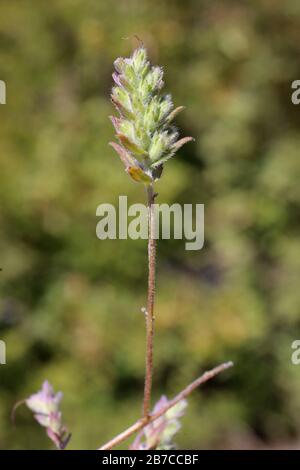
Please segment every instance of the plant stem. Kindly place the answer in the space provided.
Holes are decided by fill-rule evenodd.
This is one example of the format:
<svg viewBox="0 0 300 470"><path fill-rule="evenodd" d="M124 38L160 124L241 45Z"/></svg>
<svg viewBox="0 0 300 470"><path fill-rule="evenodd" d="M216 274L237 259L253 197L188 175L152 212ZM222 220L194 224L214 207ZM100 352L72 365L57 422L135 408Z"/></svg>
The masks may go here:
<svg viewBox="0 0 300 470"><path fill-rule="evenodd" d="M154 421L167 412L171 408L177 404L181 400L186 398L189 395L198 387L206 382L210 380L223 371L233 366L233 362L228 362L220 365L208 371L203 374L179 393L170 401L162 408L156 413L143 418L139 420L131 426L121 433L109 441L97 450L109 450L116 446L129 437L133 434L142 429L148 424Z"/></svg>
<svg viewBox="0 0 300 470"><path fill-rule="evenodd" d="M154 194L153 184L149 184L147 188L148 218L148 292L146 316L146 348L145 371L144 396L143 403L143 417L147 420L149 416L149 412L151 403L151 395L153 375L153 350L154 328L154 302L155 292L156 258L155 220L154 207L155 192Z"/></svg>

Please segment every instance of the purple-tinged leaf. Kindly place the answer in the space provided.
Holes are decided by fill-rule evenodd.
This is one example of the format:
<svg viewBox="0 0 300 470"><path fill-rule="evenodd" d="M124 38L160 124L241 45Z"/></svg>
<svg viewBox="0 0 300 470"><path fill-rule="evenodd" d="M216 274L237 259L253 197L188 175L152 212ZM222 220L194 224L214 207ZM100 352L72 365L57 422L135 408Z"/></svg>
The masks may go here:
<svg viewBox="0 0 300 470"><path fill-rule="evenodd" d="M166 121L169 123L174 120L177 115L183 110L186 108L184 106L180 106L176 108L167 116Z"/></svg>
<svg viewBox="0 0 300 470"><path fill-rule="evenodd" d="M112 96L111 95L111 100L119 112L122 117L126 117L128 119L134 119L134 114L122 105L117 99Z"/></svg>
<svg viewBox="0 0 300 470"><path fill-rule="evenodd" d="M126 168L127 168L132 165L135 165L136 162L134 158L120 145L114 142L110 142L109 145L113 147L116 152L117 152L119 156Z"/></svg>
<svg viewBox="0 0 300 470"><path fill-rule="evenodd" d="M172 150L175 152L179 150L182 146L191 141L194 141L195 139L191 137L185 137L179 140L174 144L173 143Z"/></svg>
<svg viewBox="0 0 300 470"><path fill-rule="evenodd" d="M116 131L119 132L120 128L121 119L114 116L109 116L110 119Z"/></svg>
<svg viewBox="0 0 300 470"><path fill-rule="evenodd" d="M118 73L114 72L112 75L112 77L113 79L116 84L117 85L121 87L123 86L120 80L120 75Z"/></svg>

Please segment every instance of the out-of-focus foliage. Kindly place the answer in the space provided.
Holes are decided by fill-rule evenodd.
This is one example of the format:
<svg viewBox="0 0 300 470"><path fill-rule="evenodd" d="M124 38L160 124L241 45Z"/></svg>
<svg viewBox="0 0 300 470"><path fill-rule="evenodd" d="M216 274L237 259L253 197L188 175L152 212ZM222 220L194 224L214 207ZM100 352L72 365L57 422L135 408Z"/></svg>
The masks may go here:
<svg viewBox="0 0 300 470"><path fill-rule="evenodd" d="M0 366L0 448L46 448L52 446L25 409L18 411L17 430L10 425L9 416L13 403L37 390L45 377L64 394L63 415L73 436L69 447L93 449L134 421L140 415L144 367L144 319L139 309L145 304L147 265L145 241L119 240L101 241L96 238L96 207L103 202L117 203L119 194L127 194L130 202L145 202L141 186L130 182L113 150L107 145L114 135L108 117L113 111L109 100L113 59L130 54L137 43L132 37L135 33L143 40L153 62L164 65L166 89L172 93L175 105L184 104L187 108L177 119L183 135L195 136L196 141L183 148L168 166L158 186L159 202L205 203L205 247L199 252L184 251L184 241L160 240L156 310L155 389L157 399L163 392L171 397L206 368L222 360L233 359L236 367L193 395L177 441L181 448L265 445L300 438L300 369L290 363L291 342L300 335L300 240L299 236L300 166L300 108L291 104L291 82L300 78L300 5L298 0L255 0L251 2L202 0L54 0L50 2L9 0L0 3L0 78L7 84L7 104L0 106L0 239L1 250L0 297L0 337L7 343L7 365Z"/></svg>

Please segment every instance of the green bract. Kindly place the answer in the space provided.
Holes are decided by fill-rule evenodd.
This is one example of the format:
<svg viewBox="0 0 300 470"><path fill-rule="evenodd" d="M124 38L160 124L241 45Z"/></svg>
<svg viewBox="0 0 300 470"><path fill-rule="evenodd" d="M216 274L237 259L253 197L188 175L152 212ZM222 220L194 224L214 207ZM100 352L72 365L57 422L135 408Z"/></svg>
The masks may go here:
<svg viewBox="0 0 300 470"><path fill-rule="evenodd" d="M183 108L182 106L175 109L170 95L161 95L161 90L164 84L163 79L163 72L161 68L156 66L151 66L147 59L147 53L143 46L134 51L130 58L119 58L114 62L115 70L113 77L115 84L112 90L111 99L119 113L119 117L112 116L111 120L115 128L119 144L114 142L110 143L119 155L125 166L127 173L136 181L150 183L161 176L164 163L175 154L178 149L187 142L194 139L187 137L178 140L178 132L172 124L173 119Z"/></svg>

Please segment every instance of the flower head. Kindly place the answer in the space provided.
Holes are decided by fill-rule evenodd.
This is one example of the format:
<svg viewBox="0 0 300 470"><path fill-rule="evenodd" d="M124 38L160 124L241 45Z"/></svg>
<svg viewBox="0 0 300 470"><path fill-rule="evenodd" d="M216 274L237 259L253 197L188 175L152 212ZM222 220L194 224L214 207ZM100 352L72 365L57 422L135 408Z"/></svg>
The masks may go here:
<svg viewBox="0 0 300 470"><path fill-rule="evenodd" d="M71 435L67 432L67 428L62 423L62 415L59 409L59 405L62 398L62 393L60 392L55 394L52 386L48 381L44 381L41 390L27 398L25 402L28 408L34 413L34 417L41 426L45 427L49 438L52 440L58 449L64 449L69 441Z"/></svg>
<svg viewBox="0 0 300 470"><path fill-rule="evenodd" d="M164 163L173 156L178 149L187 142L194 139L187 137L178 140L178 132L172 124L173 119L184 108L181 106L175 109L170 95L162 95L161 90L164 84L162 68L150 65L145 48L141 47L135 50L130 58L119 58L114 62L115 70L113 77L115 84L112 90L111 99L119 114L118 118L113 115L111 118L119 143L111 142L110 145L116 150L125 166L127 173L136 181L150 183L161 176Z"/></svg>
<svg viewBox="0 0 300 470"><path fill-rule="evenodd" d="M180 419L184 414L185 409L187 406L186 400L181 400L161 416L145 427L138 435L131 447L131 450L146 450L155 449L168 450L174 448L173 439L174 435L178 432L181 426L180 423ZM163 395L154 407L152 414L154 415L167 406L169 402L166 396Z"/></svg>

